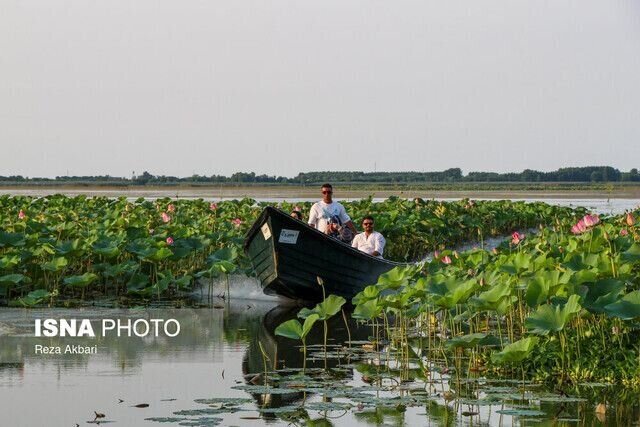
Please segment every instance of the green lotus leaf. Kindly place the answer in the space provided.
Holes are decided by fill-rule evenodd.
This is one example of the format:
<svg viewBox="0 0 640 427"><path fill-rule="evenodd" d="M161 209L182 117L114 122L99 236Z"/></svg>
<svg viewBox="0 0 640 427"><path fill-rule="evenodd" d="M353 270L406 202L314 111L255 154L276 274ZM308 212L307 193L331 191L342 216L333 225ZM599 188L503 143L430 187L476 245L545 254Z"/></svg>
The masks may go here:
<svg viewBox="0 0 640 427"><path fill-rule="evenodd" d="M98 277L96 274L89 272L82 275L70 276L64 279L63 282L65 285L75 287L85 287L95 281Z"/></svg>
<svg viewBox="0 0 640 427"><path fill-rule="evenodd" d="M531 307L536 307L540 304L546 301L552 296L556 295L561 292L564 286L570 279L570 275L561 275L561 272L557 270L545 271L538 272L534 277L529 280L525 297L527 304Z"/></svg>
<svg viewBox="0 0 640 427"><path fill-rule="evenodd" d="M500 267L500 269L510 274L517 275L529 270L533 258L529 254L522 252L516 254L511 256L507 262Z"/></svg>
<svg viewBox="0 0 640 427"><path fill-rule="evenodd" d="M120 242L114 239L101 239L93 244L92 247L93 252L106 258L113 258L118 256L121 252L119 246Z"/></svg>
<svg viewBox="0 0 640 427"><path fill-rule="evenodd" d="M357 294L352 300L353 305L369 300L373 299L378 297L380 290L376 285L372 285L365 287L365 289Z"/></svg>
<svg viewBox="0 0 640 427"><path fill-rule="evenodd" d="M219 271L226 274L230 274L234 272L237 268L235 264L229 261L225 260L218 260L214 265L215 268Z"/></svg>
<svg viewBox="0 0 640 427"><path fill-rule="evenodd" d="M20 257L16 255L7 255L1 258L0 259L0 270L7 270L11 269L20 263Z"/></svg>
<svg viewBox="0 0 640 427"><path fill-rule="evenodd" d="M140 292L149 285L149 276L144 274L137 273L132 275L127 284L127 292L132 293L138 293Z"/></svg>
<svg viewBox="0 0 640 427"><path fill-rule="evenodd" d="M493 353L491 355L491 359L493 363L500 364L521 362L529 356L539 341L539 337L529 337L523 338L513 343L506 345L502 351Z"/></svg>
<svg viewBox="0 0 640 427"><path fill-rule="evenodd" d="M477 346L494 346L500 344L500 340L496 337L492 335L488 335L483 333L475 333L455 337L446 341L446 346L450 348L473 348Z"/></svg>
<svg viewBox="0 0 640 427"><path fill-rule="evenodd" d="M525 326L533 333L541 335L546 335L552 332L557 332L562 330L569 321L579 313L582 307L579 303L580 296L576 295L571 295L564 306L550 304L546 304L541 306L525 320Z"/></svg>
<svg viewBox="0 0 640 427"><path fill-rule="evenodd" d="M52 260L41 265L41 268L46 271L53 272L58 272L65 268L68 264L67 258L63 257L57 257Z"/></svg>
<svg viewBox="0 0 640 427"><path fill-rule="evenodd" d="M316 321L319 320L319 316L317 314L313 314L308 317L305 320L302 326L302 338L305 338L311 330Z"/></svg>
<svg viewBox="0 0 640 427"><path fill-rule="evenodd" d="M378 286L385 288L393 289L397 289L408 284L408 279L412 272L410 268L398 266L379 276L378 282Z"/></svg>
<svg viewBox="0 0 640 427"><path fill-rule="evenodd" d="M506 300L512 301L509 297L511 296L512 289L508 281L503 281L484 292L480 293L477 297L471 298L471 301L478 310L487 311L497 311L501 301Z"/></svg>
<svg viewBox="0 0 640 427"><path fill-rule="evenodd" d="M22 306L27 307L32 307L41 303L44 299L49 297L51 294L47 291L43 289L39 289L29 293L26 297L17 299Z"/></svg>
<svg viewBox="0 0 640 427"><path fill-rule="evenodd" d="M590 311L596 313L602 313L606 311L605 307L618 301L620 295L625 288L624 282L611 278L596 281L595 283L588 283L583 285L585 292L583 299L583 306Z"/></svg>
<svg viewBox="0 0 640 427"><path fill-rule="evenodd" d="M292 319L281 324L277 327L275 331L275 335L277 335L292 339L301 340L305 338L310 331L314 323L320 318L316 313L310 314L305 320L303 325L296 319Z"/></svg>
<svg viewBox="0 0 640 427"><path fill-rule="evenodd" d="M10 283L14 285L24 282L29 284L32 280L28 277L22 274L10 274L8 275L0 276L0 283Z"/></svg>
<svg viewBox="0 0 640 427"><path fill-rule="evenodd" d="M352 314L352 318L360 320L366 320L370 321L381 316L382 312L382 307L377 298L356 305Z"/></svg>
<svg viewBox="0 0 640 427"><path fill-rule="evenodd" d="M275 335L283 336L284 337L297 340L302 338L303 331L302 330L302 324L296 319L292 319L279 325L275 330Z"/></svg>
<svg viewBox="0 0 640 427"><path fill-rule="evenodd" d="M136 271L139 267L138 263L132 260L127 261L113 265L108 265L104 270L104 277L116 277L127 274L131 274ZM94 264L94 270L96 267Z"/></svg>
<svg viewBox="0 0 640 427"><path fill-rule="evenodd" d="M329 295L325 300L317 304L313 309L303 308L298 314L299 318L305 319L312 314L318 314L320 320L326 320L338 313L346 302L346 300L342 297L334 295Z"/></svg>
<svg viewBox="0 0 640 427"><path fill-rule="evenodd" d="M0 230L0 248L13 247L20 247L26 245L25 235L21 233L11 233Z"/></svg>
<svg viewBox="0 0 640 427"><path fill-rule="evenodd" d="M622 258L624 261L631 262L635 262L639 260L640 260L640 244L636 243L635 243L629 247L626 251L622 253Z"/></svg>
<svg viewBox="0 0 640 427"><path fill-rule="evenodd" d="M608 305L605 307L605 311L612 316L627 320L634 319L640 316L640 291L632 291L616 302Z"/></svg>
<svg viewBox="0 0 640 427"><path fill-rule="evenodd" d="M81 255L85 252L80 243L80 239L76 239L74 240L62 242L57 245L55 249L57 254L64 256L74 256L76 257Z"/></svg>
<svg viewBox="0 0 640 427"><path fill-rule="evenodd" d="M236 246L228 246L218 250L211 255L207 259L211 262L226 261L232 263L238 258L238 252Z"/></svg>
<svg viewBox="0 0 640 427"><path fill-rule="evenodd" d="M432 295L434 304L439 307L449 309L460 303L465 302L478 287L477 279L471 279L464 281L454 277L432 276L427 291Z"/></svg>
<svg viewBox="0 0 640 427"><path fill-rule="evenodd" d="M168 248L164 247L154 251L151 255L147 257L150 260L155 262L159 262L167 258L171 257L174 253Z"/></svg>

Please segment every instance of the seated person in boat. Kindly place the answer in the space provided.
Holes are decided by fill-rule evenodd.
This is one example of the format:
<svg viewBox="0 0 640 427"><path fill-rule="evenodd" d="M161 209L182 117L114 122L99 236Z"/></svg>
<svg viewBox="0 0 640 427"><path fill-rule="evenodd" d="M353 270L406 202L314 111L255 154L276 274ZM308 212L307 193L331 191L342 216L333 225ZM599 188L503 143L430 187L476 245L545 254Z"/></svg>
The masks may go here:
<svg viewBox="0 0 640 427"><path fill-rule="evenodd" d="M342 204L333 201L332 196L333 190L332 185L327 183L322 185L322 200L314 204L311 208L308 223L311 227L315 228L324 233L335 235L340 233L340 228L346 228L351 231L352 235L357 233L356 229ZM332 223L337 225L330 226Z"/></svg>
<svg viewBox="0 0 640 427"><path fill-rule="evenodd" d="M357 234L352 241L352 247L369 254L370 255L382 258L383 251L386 241L382 234L374 230L374 220L372 216L365 216L363 219L362 224L364 232Z"/></svg>
<svg viewBox="0 0 640 427"><path fill-rule="evenodd" d="M349 244L353 241L354 233L348 227L341 224L338 217L332 217L329 222L325 231L325 233L345 243Z"/></svg>
<svg viewBox="0 0 640 427"><path fill-rule="evenodd" d="M292 217L298 220L302 221L303 217L302 216L302 212L298 210L293 210L290 215Z"/></svg>

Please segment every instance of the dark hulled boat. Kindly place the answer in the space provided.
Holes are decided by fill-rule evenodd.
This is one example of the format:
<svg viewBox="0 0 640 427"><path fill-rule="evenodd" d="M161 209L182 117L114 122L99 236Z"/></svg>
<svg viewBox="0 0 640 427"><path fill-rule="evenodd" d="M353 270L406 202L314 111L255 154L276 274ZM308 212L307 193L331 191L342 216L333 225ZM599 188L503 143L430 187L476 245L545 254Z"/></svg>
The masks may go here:
<svg viewBox="0 0 640 427"><path fill-rule="evenodd" d="M243 248L251 260L255 272L266 294L283 296L288 298L306 301L315 301L322 300L322 288L318 284L318 276L323 280L326 295L333 294L342 296L349 300L367 286L377 282L379 275L402 264L371 256L325 234L292 217L287 213L272 207L267 207L249 231Z"/></svg>

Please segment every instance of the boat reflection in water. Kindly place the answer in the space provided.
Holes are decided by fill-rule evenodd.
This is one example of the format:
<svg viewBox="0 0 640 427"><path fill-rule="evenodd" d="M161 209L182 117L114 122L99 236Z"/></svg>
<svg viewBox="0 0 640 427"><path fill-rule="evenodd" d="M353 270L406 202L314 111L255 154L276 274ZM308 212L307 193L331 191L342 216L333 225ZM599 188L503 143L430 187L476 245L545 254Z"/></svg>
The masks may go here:
<svg viewBox="0 0 640 427"><path fill-rule="evenodd" d="M299 308L277 306L262 316L259 329L252 335L243 360L242 369L247 385L265 385L273 383L271 378L264 378L265 362L268 370L267 377L275 371L281 378L289 376L292 380L301 373L303 365L303 355L301 342L275 335L275 330L281 323L296 318ZM370 327L360 324L347 315L348 331L342 314L338 313L327 321L328 336L327 343L327 358L324 357L324 331L323 322L318 321L306 338L307 351L306 376L314 376L324 372L338 380L348 380L353 378L353 370L349 365L352 361L346 351L339 351L349 343L349 332L352 342L367 340L371 331ZM259 406L274 408L302 403L301 401L309 397L310 392L295 391L285 394L251 393ZM270 413L265 413L265 417L272 417Z"/></svg>

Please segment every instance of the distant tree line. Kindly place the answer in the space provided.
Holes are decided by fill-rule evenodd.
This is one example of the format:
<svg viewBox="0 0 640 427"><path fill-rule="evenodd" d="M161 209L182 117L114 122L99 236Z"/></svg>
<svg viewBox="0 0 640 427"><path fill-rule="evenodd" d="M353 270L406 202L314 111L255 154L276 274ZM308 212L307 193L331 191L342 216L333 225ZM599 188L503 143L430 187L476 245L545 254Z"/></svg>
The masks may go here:
<svg viewBox="0 0 640 427"><path fill-rule="evenodd" d="M0 176L0 182L27 183L94 183L120 185L164 185L184 183L262 183L285 184L316 184L325 182L360 183L406 183L511 182L542 183L567 182L573 183L640 182L640 175L636 167L625 173L611 166L565 167L549 173L527 169L519 173L473 172L463 175L460 168L451 168L443 171L427 172L379 172L339 171L305 172L291 178L280 176L241 172L237 172L228 177L220 175L195 175L188 177L180 177L161 175L154 175L146 171L139 175L135 175L130 178L106 176L59 176L52 178L13 176Z"/></svg>

